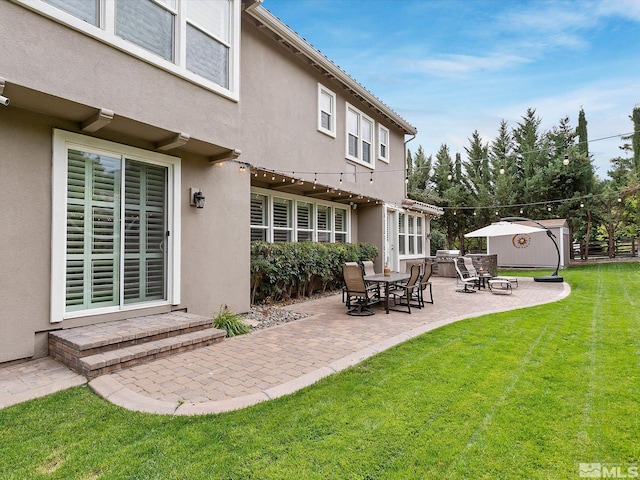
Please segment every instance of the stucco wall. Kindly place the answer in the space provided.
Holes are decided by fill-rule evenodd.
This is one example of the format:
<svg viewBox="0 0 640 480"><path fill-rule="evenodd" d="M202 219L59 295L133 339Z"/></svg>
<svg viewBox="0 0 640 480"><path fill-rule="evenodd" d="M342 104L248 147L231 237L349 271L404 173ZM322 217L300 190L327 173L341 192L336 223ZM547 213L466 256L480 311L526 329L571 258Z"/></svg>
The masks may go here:
<svg viewBox="0 0 640 480"><path fill-rule="evenodd" d="M50 324L52 128L74 130L75 124L13 108L3 108L0 112L0 141L3 147L0 153L0 217L3 227L0 231L0 243L3 253L0 257L0 298L4 311L0 318L0 362L46 354L46 337L36 333L62 328L169 310L172 306L97 316L89 316ZM182 154L181 216L182 222L181 308L187 308L190 312L210 316L225 304L237 312L247 311L249 307L249 218L249 172L240 173L236 164L228 163L211 167L206 158ZM206 195L205 209L196 209L189 204L189 187L200 187ZM144 143L140 142L133 146L144 147Z"/></svg>
<svg viewBox="0 0 640 480"><path fill-rule="evenodd" d="M349 95L345 95L343 87L320 74L303 60L268 37L245 20L242 26L241 96L242 126L242 159L254 165L288 172L295 171L297 178L301 177L307 181L314 181L313 173L302 174L297 172L318 172L318 183L400 204L404 195L404 134L361 102ZM373 146L375 154L374 184L370 185L370 170L360 165L356 166L358 174L355 183L349 182L349 177L345 175L341 186L339 173L348 171L348 166L355 164L345 159L345 125L346 101L375 120L375 142L379 122L390 130L390 148L391 160L389 164L377 160L377 148ZM336 94L336 138L317 131L317 112L318 82Z"/></svg>
<svg viewBox="0 0 640 480"><path fill-rule="evenodd" d="M46 120L40 119L4 107L0 112L0 173L0 249L0 300L2 307L0 318L0 362L34 355L34 332L46 328L49 315L49 297L51 222L50 198L51 194L51 151L50 126Z"/></svg>
<svg viewBox="0 0 640 480"><path fill-rule="evenodd" d="M207 316L217 312L219 307L226 304L233 312L247 312L250 307L250 221L249 216L250 186L249 171L240 173L236 163L225 163L219 166L210 166L207 162L197 158L183 157L182 247L182 304L190 312ZM201 187L206 198L205 209L199 209L189 206L188 195L189 187Z"/></svg>
<svg viewBox="0 0 640 480"><path fill-rule="evenodd" d="M2 54L0 58L0 76L13 83L54 96L97 108L104 108L114 111L117 116L176 132L186 132L190 137L233 148L239 143L239 110L236 103L110 46L9 1L2 1L0 5L0 17L2 21ZM216 119L216 125L211 124L212 112ZM135 136L136 130L126 132Z"/></svg>

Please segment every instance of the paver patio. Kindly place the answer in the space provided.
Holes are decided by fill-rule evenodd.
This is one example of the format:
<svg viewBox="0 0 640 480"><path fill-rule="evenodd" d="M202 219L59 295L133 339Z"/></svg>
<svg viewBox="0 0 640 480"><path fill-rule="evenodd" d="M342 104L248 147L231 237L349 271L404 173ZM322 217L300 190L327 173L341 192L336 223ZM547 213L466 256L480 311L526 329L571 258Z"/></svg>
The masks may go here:
<svg viewBox="0 0 640 480"><path fill-rule="evenodd" d="M537 283L528 278L522 278L512 295L494 295L487 291L470 294L456 293L455 279L432 277L435 303L422 309L412 309L412 314L393 312L387 315L382 308L376 308L375 316L361 317L347 316L339 294L288 306L291 310L313 314L304 319L225 340L224 342L98 377L88 384L94 391L113 403L129 409L147 412L184 415L222 412L243 407L291 393L406 340L449 323L466 318L556 301L568 296L569 286L563 283ZM7 385L11 385L11 372L0 370L0 407L13 403Z"/></svg>

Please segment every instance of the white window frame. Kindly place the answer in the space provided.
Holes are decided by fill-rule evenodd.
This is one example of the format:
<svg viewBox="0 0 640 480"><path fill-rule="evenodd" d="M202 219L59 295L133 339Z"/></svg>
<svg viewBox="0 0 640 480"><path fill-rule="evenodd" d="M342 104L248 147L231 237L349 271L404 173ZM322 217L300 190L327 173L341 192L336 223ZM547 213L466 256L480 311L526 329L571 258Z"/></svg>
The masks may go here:
<svg viewBox="0 0 640 480"><path fill-rule="evenodd" d="M346 102L345 125L345 158L372 170L375 169L375 160L376 152L374 152L375 138L375 123L373 119L358 109L347 102ZM349 151L349 134L350 136L348 121L349 112L354 113L357 117L358 121L357 132L354 132L357 139L357 156L351 155ZM368 143L370 148L370 156L371 162L369 163L363 160L363 150L362 145L365 141L362 137L363 133L362 122L368 122L371 127L371 141L365 143Z"/></svg>
<svg viewBox="0 0 640 480"><path fill-rule="evenodd" d="M318 96L317 103L318 101L317 110L318 110L317 127L318 131L331 137L336 138L336 94L319 83L318 84ZM331 104L331 112L326 112L329 115L329 128L324 128L322 124L322 114L325 113L322 107L322 102L323 94L330 98Z"/></svg>
<svg viewBox="0 0 640 480"><path fill-rule="evenodd" d="M316 215L316 205L313 201L295 200L295 214L294 221L295 237L295 241L298 242L299 233L302 232L310 234L310 240L302 240L307 241L316 242L316 233L314 228ZM310 228L304 228L298 225L298 212L301 205L302 204L310 205L310 213L309 222Z"/></svg>
<svg viewBox="0 0 640 480"><path fill-rule="evenodd" d="M271 208L270 207L270 199L269 197L259 193L252 193L252 198L255 194L256 197L263 197L265 200L263 205L266 210L263 214L264 224L259 225L251 223L251 230L259 230L265 232L264 236L265 238L265 242L268 235L269 225Z"/></svg>
<svg viewBox="0 0 640 480"><path fill-rule="evenodd" d="M51 302L50 323L57 323L69 318L92 316L108 313L140 309L163 305L176 305L180 304L181 220L180 209L181 159L166 155L70 132L55 129L53 133L52 192L52 244L51 267ZM167 168L167 228L170 233L166 240L167 256L166 280L167 284L167 299L133 304L120 303L116 306L66 312L65 303L66 279L67 217L67 198L68 152L69 148L106 153L125 157L131 160L163 166Z"/></svg>
<svg viewBox="0 0 640 480"><path fill-rule="evenodd" d="M382 125L378 123L378 159L386 163L390 163L390 154L389 149L390 137L390 133L389 129ZM383 138L386 134L386 143L383 143ZM383 155L383 146L386 151Z"/></svg>
<svg viewBox="0 0 640 480"><path fill-rule="evenodd" d="M286 232L289 239L287 242L295 241L296 233L294 228L295 218L297 210L296 202L290 198L286 198L281 195L275 195L270 198L270 212L271 240L273 243L276 232ZM289 226L276 226L275 217L275 208L276 200L284 201L288 206L287 213Z"/></svg>
<svg viewBox="0 0 640 480"><path fill-rule="evenodd" d="M339 234L345 236L345 241L340 243L347 243L347 239L349 238L348 227L349 209L346 207L332 207L332 217L333 221L332 230L332 242L337 243L336 239ZM336 215L338 210L345 212L344 226L345 230L338 230L336 224Z"/></svg>
<svg viewBox="0 0 640 480"><path fill-rule="evenodd" d="M158 3L165 9L176 12L176 22L174 34L174 60L170 61L116 35L115 30L115 3L111 0L99 0L99 26L93 25L42 0L11 0L14 2L109 45L193 83L235 101L239 101L240 57L240 14L241 0L231 0L229 42L216 38L216 40L230 48L228 89L208 79L188 70L186 66L186 37L187 23L194 25L191 21L187 22L186 3L182 0L177 0L177 9L168 8L164 3Z"/></svg>
<svg viewBox="0 0 640 480"><path fill-rule="evenodd" d="M398 252L404 252L399 255L401 259L423 258L425 254L424 234L426 221L424 215L414 214L407 211L398 211ZM411 238L413 241L413 253L410 253ZM410 217L413 222L413 234L409 227L411 222ZM418 219L420 219L420 228L418 230ZM400 225L402 219L405 221Z"/></svg>
<svg viewBox="0 0 640 480"><path fill-rule="evenodd" d="M322 230L321 233L329 233L329 242L335 242L335 209L346 210L346 216L345 223L346 232L342 231L337 233L346 233L346 238L345 243L351 243L351 209L343 204L334 202L320 201L307 197L284 193L258 187L251 187L251 195L262 195L268 197L269 212L268 216L269 220L269 224L267 227L266 242L273 243L274 238L273 215L273 199L276 198L293 201L293 218L292 241L297 242L298 234L297 215L298 203L300 202L312 204L313 215L312 222L313 229L312 236L312 242L318 242L318 230L317 226L318 214L318 206L325 206L329 208L328 216L328 230ZM264 228L264 226L253 226L252 224L251 228ZM310 231L305 228L300 231Z"/></svg>

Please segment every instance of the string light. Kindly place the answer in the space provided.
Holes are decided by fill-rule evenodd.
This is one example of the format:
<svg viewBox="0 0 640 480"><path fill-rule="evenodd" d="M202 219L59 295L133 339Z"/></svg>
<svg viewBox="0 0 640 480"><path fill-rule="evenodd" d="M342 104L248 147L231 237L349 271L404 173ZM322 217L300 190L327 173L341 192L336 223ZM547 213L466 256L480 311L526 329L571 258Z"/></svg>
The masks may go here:
<svg viewBox="0 0 640 480"><path fill-rule="evenodd" d="M569 158L568 154L565 154L563 160L563 164L566 166L570 165L569 164Z"/></svg>
<svg viewBox="0 0 640 480"><path fill-rule="evenodd" d="M633 135L639 132L628 132L630 133L617 134L589 140L585 142L577 142L570 144L574 146L591 143L614 138L618 138ZM551 150L555 147L551 146L547 147L523 152L516 152L519 156ZM379 173L394 173L402 171L406 173L406 168L404 167L401 169L391 169L378 172ZM339 175L341 172L323 172L324 175ZM565 154L563 158L563 163L570 160L568 154ZM478 160L466 160L470 163L478 163L484 159ZM450 172L447 176L447 180L452 180L454 175ZM281 171L281 174L286 175L291 172ZM305 173L310 174L315 172L298 172L303 174ZM501 171L504 167L506 173L506 168L503 164L500 169ZM420 170L426 167L417 167L416 170ZM317 172L313 175L317 176Z"/></svg>
<svg viewBox="0 0 640 480"><path fill-rule="evenodd" d="M501 164L499 171L500 175L504 175L505 171L504 165L503 167Z"/></svg>
<svg viewBox="0 0 640 480"><path fill-rule="evenodd" d="M340 175L339 184L342 185L343 181L343 175L341 172Z"/></svg>
<svg viewBox="0 0 640 480"><path fill-rule="evenodd" d="M370 175L370 179L369 184L372 185L373 183L373 172L371 172Z"/></svg>

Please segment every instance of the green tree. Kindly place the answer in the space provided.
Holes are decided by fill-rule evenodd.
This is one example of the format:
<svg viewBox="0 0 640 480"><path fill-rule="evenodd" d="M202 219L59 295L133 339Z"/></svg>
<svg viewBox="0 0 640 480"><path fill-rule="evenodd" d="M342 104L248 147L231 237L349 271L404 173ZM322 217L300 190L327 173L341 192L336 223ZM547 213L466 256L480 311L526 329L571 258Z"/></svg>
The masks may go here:
<svg viewBox="0 0 640 480"><path fill-rule="evenodd" d="M529 108L526 114L513 130L515 161L515 188L524 204L531 204L526 213L529 217L534 218L546 215L546 211L543 202L548 200L545 170L547 159L545 147L540 130L541 119L537 117L535 109Z"/></svg>
<svg viewBox="0 0 640 480"><path fill-rule="evenodd" d="M426 156L420 144L415 155L411 156L410 150L407 155L408 175L408 179L407 192L408 198L419 201L428 202L429 198L426 191L431 180L432 160L431 156Z"/></svg>

